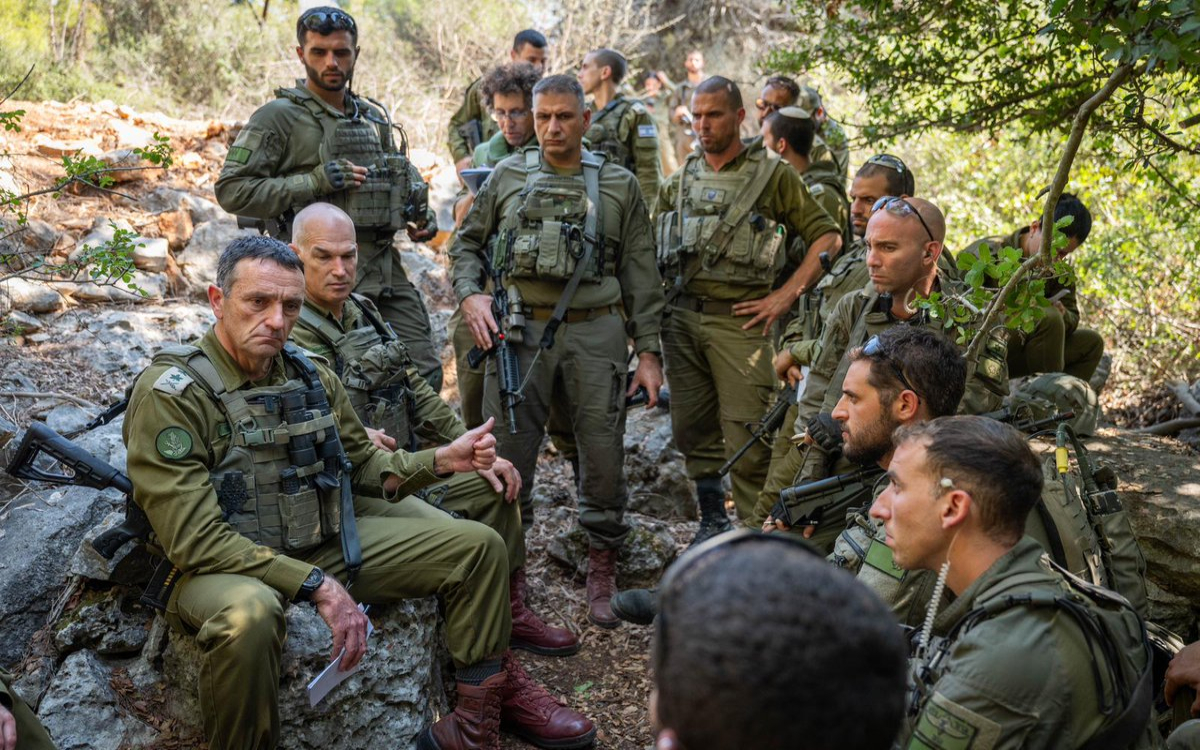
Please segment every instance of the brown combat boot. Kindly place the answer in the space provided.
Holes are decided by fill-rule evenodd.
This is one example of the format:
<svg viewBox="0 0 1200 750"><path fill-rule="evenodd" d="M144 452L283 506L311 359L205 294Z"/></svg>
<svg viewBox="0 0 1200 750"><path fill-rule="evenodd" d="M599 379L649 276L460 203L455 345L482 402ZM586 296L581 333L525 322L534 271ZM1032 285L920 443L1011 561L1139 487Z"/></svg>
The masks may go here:
<svg viewBox="0 0 1200 750"><path fill-rule="evenodd" d="M592 746L595 736L594 724L581 714L565 706L531 678L510 650L503 657L503 669L508 678L507 687L501 692L500 716L503 729L540 748L551 750L569 750Z"/></svg>
<svg viewBox="0 0 1200 750"><path fill-rule="evenodd" d="M580 647L578 638L569 630L548 625L526 606L527 583L523 567L513 572L510 578L510 602L512 617L511 647L526 650L543 655L564 656L576 653Z"/></svg>
<svg viewBox="0 0 1200 750"><path fill-rule="evenodd" d="M502 694L508 684L507 673L502 669L499 673L488 678L478 686L467 684L461 681L457 683L457 703L453 711L418 735L417 750L500 750L499 736Z"/></svg>
<svg viewBox="0 0 1200 750"><path fill-rule="evenodd" d="M617 549L602 550L594 547L589 549L589 561L586 586L589 606L588 620L598 626L609 629L617 627L621 621L613 614L610 603L616 589L615 575L616 571Z"/></svg>

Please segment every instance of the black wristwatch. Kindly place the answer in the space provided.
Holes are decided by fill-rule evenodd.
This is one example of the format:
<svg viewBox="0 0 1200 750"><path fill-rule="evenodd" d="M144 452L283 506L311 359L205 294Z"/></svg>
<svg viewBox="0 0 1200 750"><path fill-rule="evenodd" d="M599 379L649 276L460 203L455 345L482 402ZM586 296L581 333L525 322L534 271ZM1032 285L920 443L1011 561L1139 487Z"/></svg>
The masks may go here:
<svg viewBox="0 0 1200 750"><path fill-rule="evenodd" d="M302 584L294 599L294 603L306 602L310 602L317 589L322 585L325 579L325 573L319 568L314 568Z"/></svg>

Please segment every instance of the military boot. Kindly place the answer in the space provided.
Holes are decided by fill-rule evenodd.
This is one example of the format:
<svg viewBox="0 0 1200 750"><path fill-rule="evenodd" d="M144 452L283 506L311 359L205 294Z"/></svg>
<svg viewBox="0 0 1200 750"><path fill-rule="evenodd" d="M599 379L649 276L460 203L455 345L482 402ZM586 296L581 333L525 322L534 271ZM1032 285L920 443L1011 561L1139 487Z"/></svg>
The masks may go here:
<svg viewBox="0 0 1200 750"><path fill-rule="evenodd" d="M733 529L725 509L725 493L719 477L710 477L696 480L698 503L700 514L700 523L696 534L688 545L689 549L717 535Z"/></svg>
<svg viewBox="0 0 1200 750"><path fill-rule="evenodd" d="M527 584L524 569L522 568L513 572L510 578L510 603L512 615L512 629L510 644L512 648L518 648L545 655L564 656L576 653L580 647L578 639L572 632L564 628L552 627L547 624L526 606Z"/></svg>
<svg viewBox="0 0 1200 750"><path fill-rule="evenodd" d="M618 591L612 598L610 605L615 616L627 622L640 625L650 625L657 615L657 596L656 589L632 589Z"/></svg>
<svg viewBox="0 0 1200 750"><path fill-rule="evenodd" d="M500 672L487 678L479 685L457 682L457 703L453 711L425 730L418 736L417 750L500 750L499 735L502 712L502 696L510 680L503 668Z"/></svg>
<svg viewBox="0 0 1200 750"><path fill-rule="evenodd" d="M586 585L589 608L588 620L599 627L612 629L618 626L621 622L612 612L610 602L616 590L615 578L616 570L617 550L611 549L607 550L591 547L589 551L589 559Z"/></svg>
<svg viewBox="0 0 1200 750"><path fill-rule="evenodd" d="M500 710L501 728L538 747L553 750L565 750L588 747L594 742L595 727L589 719L559 702L543 687L534 681L510 651L503 656L503 669L507 676L507 686L501 693Z"/></svg>

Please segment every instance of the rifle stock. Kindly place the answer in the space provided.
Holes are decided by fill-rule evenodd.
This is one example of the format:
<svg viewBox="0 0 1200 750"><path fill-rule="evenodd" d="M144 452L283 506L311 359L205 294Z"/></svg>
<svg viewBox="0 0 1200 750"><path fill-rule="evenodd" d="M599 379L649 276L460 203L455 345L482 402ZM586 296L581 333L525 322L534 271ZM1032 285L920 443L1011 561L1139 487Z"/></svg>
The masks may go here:
<svg viewBox="0 0 1200 750"><path fill-rule="evenodd" d="M749 450L755 443L779 429L790 407L795 403L794 392L784 388L780 393L771 409L757 422L751 431L751 437L718 469L718 476L724 477Z"/></svg>
<svg viewBox="0 0 1200 750"><path fill-rule="evenodd" d="M877 466L871 466L846 474L831 477L786 488L780 492L780 498L773 508L771 514L773 518L791 527L815 526L821 524L823 514L837 502L837 498L830 500L831 495L845 496L850 491L868 491L878 477L883 474L883 470Z"/></svg>

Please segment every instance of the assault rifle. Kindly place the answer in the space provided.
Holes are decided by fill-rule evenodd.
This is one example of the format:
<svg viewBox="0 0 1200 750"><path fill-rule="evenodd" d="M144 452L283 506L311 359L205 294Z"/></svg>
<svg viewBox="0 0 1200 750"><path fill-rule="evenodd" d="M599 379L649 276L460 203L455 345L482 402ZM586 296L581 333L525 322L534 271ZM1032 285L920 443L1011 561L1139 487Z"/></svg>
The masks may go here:
<svg viewBox="0 0 1200 750"><path fill-rule="evenodd" d="M1038 418L1029 407L1019 406L1015 408L1007 407L980 415L1003 422L1026 434L1030 435L1053 428L1059 424L1073 419L1075 415L1073 411L1055 413L1043 418Z"/></svg>
<svg viewBox="0 0 1200 750"><path fill-rule="evenodd" d="M12 476L23 479L46 482L51 484L80 486L100 490L114 487L125 495L125 520L119 525L100 534L92 543L96 551L105 558L111 560L122 545L133 539L144 540L149 536L151 529L148 519L140 507L132 500L132 486L128 476L40 422L33 422L26 431L6 470ZM38 461L43 455L51 458L71 473L57 473L38 466Z"/></svg>
<svg viewBox="0 0 1200 750"><path fill-rule="evenodd" d="M790 407L797 403L796 394L796 389L786 388L780 391L772 408L761 418L755 423L750 423L746 425L751 432L751 437L718 469L718 476L724 477L750 449L755 443L772 434L779 429Z"/></svg>
<svg viewBox="0 0 1200 750"><path fill-rule="evenodd" d="M510 434L517 434L515 408L524 398L520 391L521 383L520 366L517 353L511 344L521 339L511 337L524 325L524 317L518 300L515 313L508 292L503 283L503 271L506 258L510 257L515 237L510 230L504 241L505 245L504 254L484 262L492 282L492 309L499 331L492 333L492 346L485 351L474 345L467 355L467 361L472 368L476 368L486 357L495 357L499 376L499 387Z"/></svg>
<svg viewBox="0 0 1200 750"><path fill-rule="evenodd" d="M877 478L885 472L875 464L856 471L786 488L780 492L780 498L771 511L771 517L793 528L820 525L823 514L847 496L862 491L869 491Z"/></svg>

